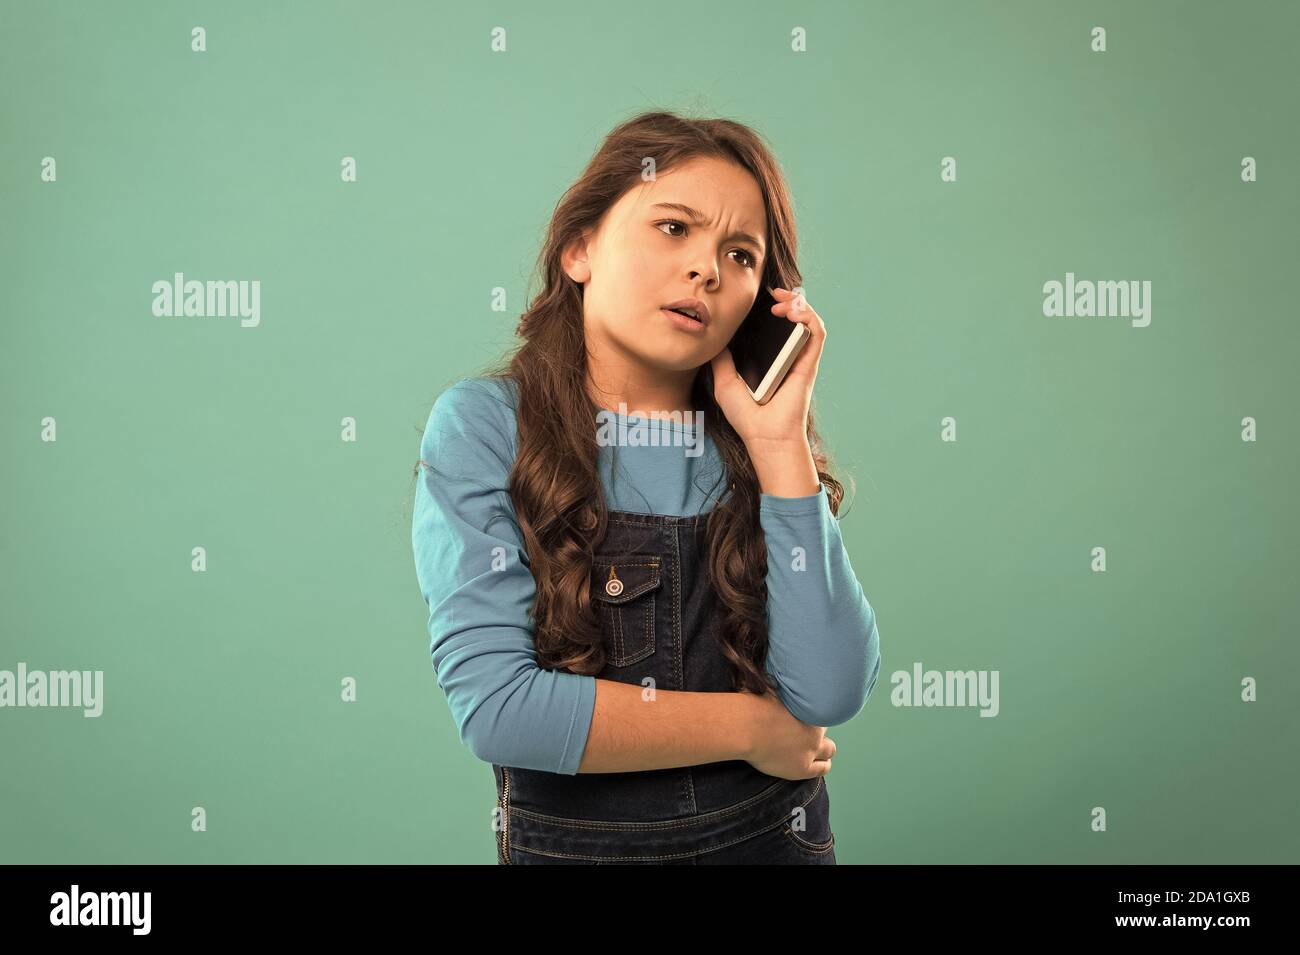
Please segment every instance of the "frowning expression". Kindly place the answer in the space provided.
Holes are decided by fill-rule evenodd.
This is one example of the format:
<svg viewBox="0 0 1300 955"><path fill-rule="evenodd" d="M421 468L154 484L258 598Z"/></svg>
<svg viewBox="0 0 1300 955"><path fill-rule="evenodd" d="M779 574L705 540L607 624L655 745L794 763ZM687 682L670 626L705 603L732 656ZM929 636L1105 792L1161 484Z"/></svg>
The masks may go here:
<svg viewBox="0 0 1300 955"><path fill-rule="evenodd" d="M753 306L767 258L766 208L756 179L742 167L716 158L690 160L628 191L610 208L595 229L585 233L585 249L576 249L564 263L573 280L584 283L584 320L589 348L645 368L678 371L698 368L724 348ZM695 313L696 320L664 310L666 305L693 301L684 308Z"/></svg>

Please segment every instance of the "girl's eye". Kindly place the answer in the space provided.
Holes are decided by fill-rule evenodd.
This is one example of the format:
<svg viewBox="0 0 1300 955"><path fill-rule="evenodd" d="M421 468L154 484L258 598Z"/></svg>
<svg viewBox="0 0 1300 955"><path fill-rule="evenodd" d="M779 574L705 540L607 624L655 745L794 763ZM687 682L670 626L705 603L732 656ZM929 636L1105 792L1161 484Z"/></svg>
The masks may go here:
<svg viewBox="0 0 1300 955"><path fill-rule="evenodd" d="M732 251L741 252L745 257L745 267L751 269L755 268L756 262L753 255L747 250L743 248L738 248ZM664 220L655 224L656 226L671 225L676 225L685 229L687 225L679 220Z"/></svg>

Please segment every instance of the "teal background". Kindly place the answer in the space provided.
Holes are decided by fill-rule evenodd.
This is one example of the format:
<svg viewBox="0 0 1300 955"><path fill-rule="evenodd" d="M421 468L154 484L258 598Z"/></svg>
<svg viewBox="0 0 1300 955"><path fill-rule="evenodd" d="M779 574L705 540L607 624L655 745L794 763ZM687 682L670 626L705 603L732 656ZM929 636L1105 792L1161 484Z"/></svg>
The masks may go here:
<svg viewBox="0 0 1300 955"><path fill-rule="evenodd" d="M839 746L829 780L840 863L1296 863L1297 571L1296 277L1298 193L1294 3L861 3L706 5L322 3L47 4L0 3L0 450L6 504L0 536L0 669L104 669L105 714L88 720L76 709L0 709L0 862L495 862L492 773L461 745L433 672L409 540L413 463L434 396L508 347L550 211L610 127L652 106L744 120L771 139L793 189L806 290L830 332L816 389L817 421L854 493L841 525L853 564L878 615L884 669L866 709L830 734ZM151 284L178 271L190 278L262 281L261 324L153 317ZM891 706L889 675L917 662L934 669L998 669L1002 713ZM1151 280L1153 320L1043 317L1041 286L1070 270L1080 279ZM340 182L340 157L357 158L358 182ZM1089 30L1106 26L1108 52L1091 53ZM1240 181L1241 157L1257 158L1259 182ZM208 548L208 572L190 571L192 547ZM942 157L957 157L958 181L939 181ZM508 52L489 52L494 26L507 28ZM358 680L358 702L340 702L340 680ZM1090 831L1091 807L1106 807L1108 831ZM1258 702L1240 701L1244 676L1259 680ZM508 289L508 312L490 310L492 287ZM58 182L40 181L42 157L56 157ZM194 25L207 28L207 53L189 49ZM207 809L207 832L190 831L191 807ZM1092 547L1107 548L1108 571L1090 571ZM943 417L957 418L957 442L939 441ZM58 442L40 441L43 417L57 418ZM792 28L807 29L807 53L790 51ZM339 440L344 416L358 420L358 441ZM1240 440L1242 417L1258 421L1258 442Z"/></svg>

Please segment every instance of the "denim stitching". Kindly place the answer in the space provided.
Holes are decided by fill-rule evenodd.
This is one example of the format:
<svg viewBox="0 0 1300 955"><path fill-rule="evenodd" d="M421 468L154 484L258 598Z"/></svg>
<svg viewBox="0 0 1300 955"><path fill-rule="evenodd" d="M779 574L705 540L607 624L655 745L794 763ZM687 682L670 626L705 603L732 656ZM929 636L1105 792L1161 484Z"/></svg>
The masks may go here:
<svg viewBox="0 0 1300 955"><path fill-rule="evenodd" d="M645 515L646 519L608 518L608 523L612 524L650 526L663 528L677 526L702 524L704 515L696 517L678 517L662 515ZM650 519L654 517L664 518L659 520Z"/></svg>
<svg viewBox="0 0 1300 955"><path fill-rule="evenodd" d="M642 588L642 592L651 591L658 588L662 583L659 572L661 565L661 561L657 559L650 562L640 563L630 563L613 556L596 555L593 559L593 568L603 569L607 566L622 567L651 568L657 572L652 576L648 576L646 581L638 586ZM635 597L621 593L622 601L614 601L601 597L602 602L613 604L622 603L630 603Z"/></svg>
<svg viewBox="0 0 1300 955"><path fill-rule="evenodd" d="M674 613L673 618L674 635L673 662L676 669L676 685L680 691L685 689L681 619L682 613L683 595L681 581L681 563L680 530L675 525L672 529L673 562L671 572L674 591L672 597ZM682 777L690 812L698 812L698 804L691 770L689 766L683 768Z"/></svg>
<svg viewBox="0 0 1300 955"><path fill-rule="evenodd" d="M611 606L606 608L610 616L611 626L614 635L615 655L615 665L626 665L623 645L622 608L618 606Z"/></svg>
<svg viewBox="0 0 1300 955"><path fill-rule="evenodd" d="M520 851L557 858L579 859L597 861L618 861L622 860L641 861L655 861L669 859L676 859L698 855L703 855L758 837L784 823L774 823L756 832L706 849L689 851L667 855L647 856L593 856L581 854L560 853L514 846L515 851Z"/></svg>
<svg viewBox="0 0 1300 955"><path fill-rule="evenodd" d="M823 844L815 844L803 839L790 828L788 824L784 824L784 833L794 842L796 846L807 851L819 854L825 854L834 846L835 838L833 832L830 840Z"/></svg>
<svg viewBox="0 0 1300 955"><path fill-rule="evenodd" d="M655 648L654 622L655 618L655 595L652 590L648 596L643 612L645 623L646 638L642 650L652 652ZM650 656L650 652L642 652L641 659Z"/></svg>
<svg viewBox="0 0 1300 955"><path fill-rule="evenodd" d="M655 650L653 627L655 618L655 599L654 592L662 583L659 572L663 563L657 556L648 562L630 563L611 557L596 555L593 559L593 566L650 568L656 573L641 585L643 593L619 603L615 603L601 599L601 604L610 615L608 619L614 635L615 653L612 663L616 666L629 666L651 655ZM629 651L624 638L626 613L633 612L639 603L645 627L645 641L636 651Z"/></svg>
<svg viewBox="0 0 1300 955"><path fill-rule="evenodd" d="M521 817L561 828L638 832L666 831L696 826L743 812L760 802L772 797L785 783L778 781L759 793L731 806L703 814L664 821L620 822L549 816L516 807L510 810ZM800 805L806 807L819 793L825 777L815 777L817 782L808 798Z"/></svg>

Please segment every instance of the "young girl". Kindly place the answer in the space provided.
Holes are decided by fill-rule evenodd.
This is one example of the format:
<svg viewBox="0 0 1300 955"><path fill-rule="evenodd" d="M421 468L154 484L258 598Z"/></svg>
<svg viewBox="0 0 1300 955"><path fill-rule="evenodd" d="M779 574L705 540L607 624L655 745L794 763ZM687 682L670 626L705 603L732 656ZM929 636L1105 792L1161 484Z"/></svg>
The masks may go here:
<svg viewBox="0 0 1300 955"><path fill-rule="evenodd" d="M793 216L783 175L759 136L741 124L651 112L615 128L555 210L541 258L544 287L518 323L521 346L489 374L459 380L436 399L423 436L412 531L417 577L428 604L432 663L466 746L494 768L499 808L494 812L499 864L752 863L836 864L826 779L836 747L824 730L859 713L877 680L881 661L875 615L850 566L836 519L844 488L829 472L809 407L826 332L821 317L800 297ZM753 306L762 281L775 291L773 313L807 325L812 337L770 402L758 406L736 373L727 344ZM697 321L664 309L687 299Z"/></svg>

